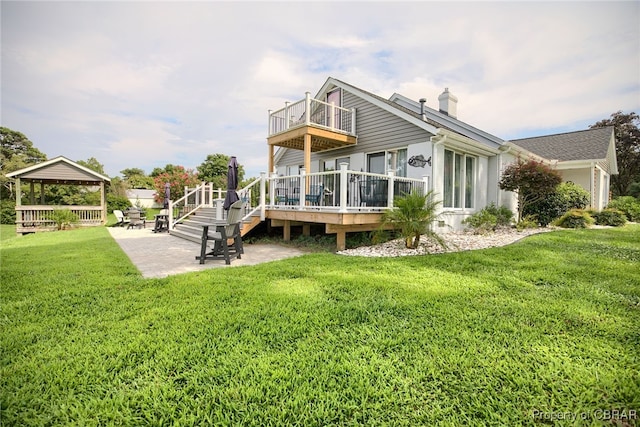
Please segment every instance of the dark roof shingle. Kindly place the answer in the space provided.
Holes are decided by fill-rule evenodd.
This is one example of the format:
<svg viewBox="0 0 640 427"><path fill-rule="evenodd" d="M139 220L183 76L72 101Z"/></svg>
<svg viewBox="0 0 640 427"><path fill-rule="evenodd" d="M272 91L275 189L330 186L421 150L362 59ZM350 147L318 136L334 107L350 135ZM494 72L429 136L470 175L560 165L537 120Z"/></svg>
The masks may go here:
<svg viewBox="0 0 640 427"><path fill-rule="evenodd" d="M613 131L613 127L599 128L544 136L512 140L510 142L527 150L539 156L552 160L566 161L577 160L596 160L605 159L607 155L611 136Z"/></svg>

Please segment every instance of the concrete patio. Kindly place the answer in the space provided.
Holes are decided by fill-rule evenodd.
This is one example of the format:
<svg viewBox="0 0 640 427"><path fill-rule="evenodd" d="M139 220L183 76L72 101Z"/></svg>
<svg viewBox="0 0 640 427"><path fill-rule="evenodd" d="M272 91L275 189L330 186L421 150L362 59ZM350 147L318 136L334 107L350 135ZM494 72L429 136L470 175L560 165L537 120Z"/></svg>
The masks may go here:
<svg viewBox="0 0 640 427"><path fill-rule="evenodd" d="M172 236L168 233L153 233L152 228L130 229L123 227L108 227L109 232L145 278L160 278L178 274L215 268L253 265L302 255L306 252L297 249L275 244L245 244L243 258L232 260L231 265L226 265L224 260L207 260L204 265L194 258L200 252L200 244Z"/></svg>

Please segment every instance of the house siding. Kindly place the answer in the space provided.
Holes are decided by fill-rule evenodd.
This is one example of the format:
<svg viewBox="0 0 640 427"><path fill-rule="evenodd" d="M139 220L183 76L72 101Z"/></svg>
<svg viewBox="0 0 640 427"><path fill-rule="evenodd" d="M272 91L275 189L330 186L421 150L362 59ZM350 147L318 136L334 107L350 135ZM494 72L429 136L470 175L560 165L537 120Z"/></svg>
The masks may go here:
<svg viewBox="0 0 640 427"><path fill-rule="evenodd" d="M358 141L355 146L312 154L311 159L312 163L311 172L320 170L320 162L342 157L351 157L351 169L366 169L366 154L397 148L407 148L415 144L422 144L418 149L427 159L430 155L430 144L426 144L432 135L424 130L358 97L347 91L343 90L343 108L356 108L356 120ZM278 172L282 171L282 166L302 165L304 162L302 150L286 149L278 162ZM430 175L430 168L428 165L415 172L419 178L425 175Z"/></svg>

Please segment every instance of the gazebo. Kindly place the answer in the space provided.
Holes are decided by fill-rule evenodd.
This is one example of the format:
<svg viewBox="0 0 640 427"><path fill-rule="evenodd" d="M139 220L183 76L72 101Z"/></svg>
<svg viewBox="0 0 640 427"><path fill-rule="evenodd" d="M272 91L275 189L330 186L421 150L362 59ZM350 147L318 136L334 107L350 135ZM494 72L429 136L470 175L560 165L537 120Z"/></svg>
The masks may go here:
<svg viewBox="0 0 640 427"><path fill-rule="evenodd" d="M84 206L70 205L64 207L78 216L80 226L97 226L106 224L107 219L106 188L105 184L110 182L110 178L85 167L62 156L6 174L6 177L15 179L16 193L16 233L30 233L55 229L55 222L52 218L52 214L55 209L60 209L61 206L47 205L45 199L45 185L77 185L100 188L100 206ZM30 183L29 205L22 205L22 184ZM36 183L40 185L40 199L36 201L35 192Z"/></svg>

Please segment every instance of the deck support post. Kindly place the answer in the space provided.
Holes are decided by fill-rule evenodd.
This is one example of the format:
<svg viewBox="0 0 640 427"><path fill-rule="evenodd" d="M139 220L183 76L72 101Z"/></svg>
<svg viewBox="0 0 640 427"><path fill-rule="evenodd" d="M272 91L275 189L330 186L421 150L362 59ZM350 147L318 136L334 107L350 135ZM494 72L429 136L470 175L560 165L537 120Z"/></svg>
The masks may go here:
<svg viewBox="0 0 640 427"><path fill-rule="evenodd" d="M346 232L344 231L338 231L336 234L336 243L337 251L341 251L346 249Z"/></svg>
<svg viewBox="0 0 640 427"><path fill-rule="evenodd" d="M284 220L283 229L283 240L286 241L290 241L291 239L291 221L289 220Z"/></svg>

